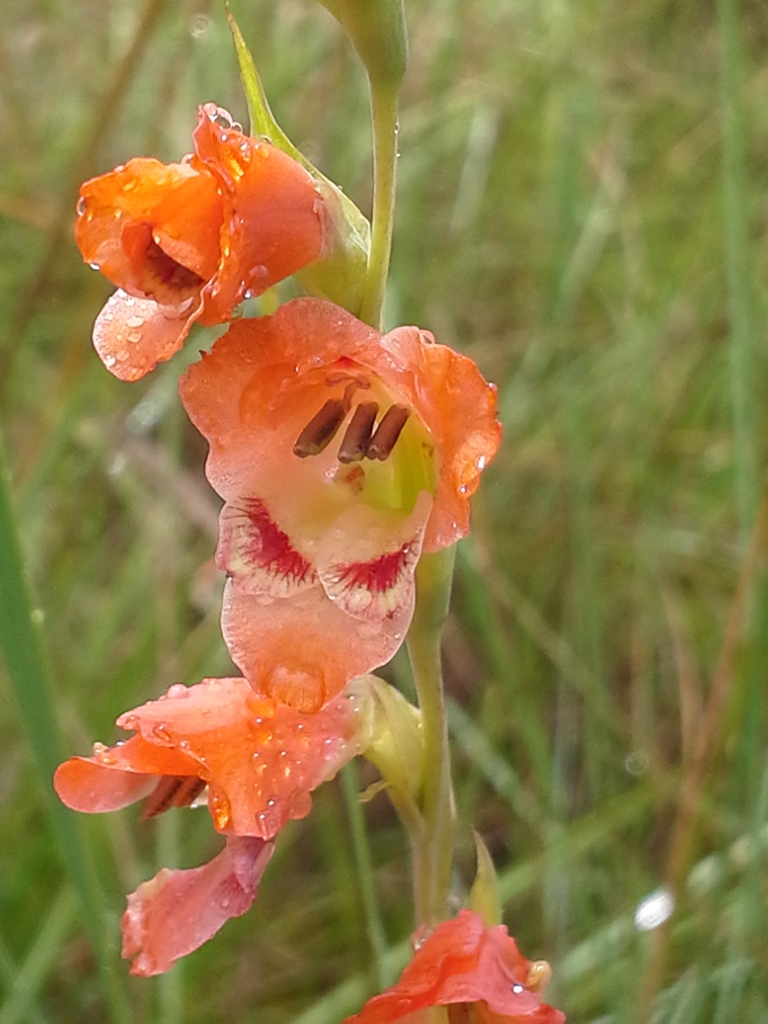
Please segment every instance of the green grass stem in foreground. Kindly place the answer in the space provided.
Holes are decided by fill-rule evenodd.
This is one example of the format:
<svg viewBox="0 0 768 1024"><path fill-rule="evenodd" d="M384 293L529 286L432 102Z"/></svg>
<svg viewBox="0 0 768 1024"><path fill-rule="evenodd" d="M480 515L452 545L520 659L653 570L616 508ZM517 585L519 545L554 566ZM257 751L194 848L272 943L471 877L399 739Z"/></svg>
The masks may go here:
<svg viewBox="0 0 768 1024"><path fill-rule="evenodd" d="M756 4L573 3L527 4L409 0L411 59L402 97L397 220L386 321L420 324L470 354L499 386L506 438L474 504L473 535L459 550L452 608L443 648L459 811L484 837L498 866L506 921L527 955L554 961L553 1000L577 1023L630 1024L655 933L636 929L635 908L665 882L675 828L752 532L766 461L766 312L768 136L764 10ZM71 178L96 123L103 124L87 176L141 153L172 161L187 151L197 103L214 100L246 120L226 19L213 5L162 4L131 75L113 92L114 76L146 16L132 5L50 3L8 6L0 42L0 321L15 325L21 296L32 295L23 327L3 332L3 426L21 542L55 674L44 716L60 723L59 754L87 752L93 739L114 742L116 713L181 682L231 671L217 628L220 580L210 564L218 503L200 478L204 450L177 408L175 363L131 388L112 380L90 353L89 326L110 289L81 263L68 234ZM768 1019L766 804L768 587L756 568L726 713L714 721L715 739L653 995L657 1024L720 1024ZM357 898L341 788L318 791L315 814L282 837L254 908L163 982L126 980L134 1024L202 1024L221 1019L337 1024L374 987ZM0 829L0 1021L117 1021L95 959L40 781L57 752L17 702L10 667L0 664ZM273 109L293 140L361 206L371 209L365 78L332 17L308 0L231 0L239 26L254 46ZM157 827L128 812L83 824L107 913L102 933L116 949L125 893L174 858L158 851ZM396 820L382 795L362 806L390 973L400 969L411 924L409 860ZM183 867L209 860L217 843L203 817L179 810L170 843ZM460 837L454 892L461 897L473 879L474 852L468 835ZM29 610L2 563L1 586L30 631ZM188 358L213 339L197 331ZM35 684L22 683L20 700L37 700Z"/></svg>

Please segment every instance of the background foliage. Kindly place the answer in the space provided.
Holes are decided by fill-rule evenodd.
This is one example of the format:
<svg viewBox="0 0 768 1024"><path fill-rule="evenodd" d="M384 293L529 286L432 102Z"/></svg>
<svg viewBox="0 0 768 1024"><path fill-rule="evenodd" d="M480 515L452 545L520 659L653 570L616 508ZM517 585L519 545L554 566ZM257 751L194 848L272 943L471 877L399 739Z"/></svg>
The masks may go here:
<svg viewBox="0 0 768 1024"><path fill-rule="evenodd" d="M768 635L765 492L768 115L768 11L748 0L611 2L604 0L408 0L412 52L401 129L400 201L388 311L389 323L416 322L471 355L498 385L506 440L475 504L474 533L460 548L454 607L445 642L460 812L484 835L500 868L507 922L527 955L551 959L557 980L548 994L578 1022L714 1024L768 1019L768 768L764 688ZM0 412L21 544L33 590L26 594L10 552L11 526L1 516L0 629L8 668L0 664L0 1024L105 1020L196 1024L223 1019L330 1024L357 1007L377 983L341 784L319 791L312 817L285 830L254 909L162 980L135 981L116 960L123 894L164 864L193 865L208 859L219 845L204 813L180 812L140 825L135 810L83 822L54 808L47 779L57 757L116 739L115 715L170 685L231 670L217 630L221 582L211 565L218 501L202 479L203 444L183 417L174 389L181 367L214 337L199 329L186 353L135 386L113 380L90 351L90 325L110 286L80 262L70 235L76 184L138 153L174 160L189 149L196 104L212 99L246 120L223 9L205 1L10 0L0 30ZM364 76L331 17L309 0L232 0L278 116L296 143L366 209L369 199L369 144ZM365 807L389 979L402 961L410 922L408 865L403 837L383 796ZM632 922L638 904L664 884L678 896L670 927L643 933ZM472 881L472 843L465 828L457 895ZM399 658L388 672L408 686Z"/></svg>

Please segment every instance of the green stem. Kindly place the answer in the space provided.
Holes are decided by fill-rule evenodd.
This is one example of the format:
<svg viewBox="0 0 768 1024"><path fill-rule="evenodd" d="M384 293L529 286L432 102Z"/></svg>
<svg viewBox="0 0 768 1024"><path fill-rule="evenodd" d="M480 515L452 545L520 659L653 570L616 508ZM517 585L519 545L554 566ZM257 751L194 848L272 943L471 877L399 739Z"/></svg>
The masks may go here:
<svg viewBox="0 0 768 1024"><path fill-rule="evenodd" d="M396 189L397 138L398 126L399 86L386 81L370 80L371 110L374 146L374 176L371 245L360 315L360 319L381 330L384 303L392 243Z"/></svg>
<svg viewBox="0 0 768 1024"><path fill-rule="evenodd" d="M376 894L375 880L370 848L359 793L359 779L354 762L344 766L341 772L343 794L352 834L354 855L365 917L368 938L373 956L377 987L381 989L386 987L388 980L384 972L384 962L387 952L387 944Z"/></svg>
<svg viewBox="0 0 768 1024"><path fill-rule="evenodd" d="M455 555L455 547L422 557L416 573L417 596L416 607L407 642L422 717L423 739L423 792L422 801L423 833L414 839L414 883L417 926L432 926L444 917L449 890L453 856L455 811L451 777L447 722L441 669L440 640L449 605Z"/></svg>

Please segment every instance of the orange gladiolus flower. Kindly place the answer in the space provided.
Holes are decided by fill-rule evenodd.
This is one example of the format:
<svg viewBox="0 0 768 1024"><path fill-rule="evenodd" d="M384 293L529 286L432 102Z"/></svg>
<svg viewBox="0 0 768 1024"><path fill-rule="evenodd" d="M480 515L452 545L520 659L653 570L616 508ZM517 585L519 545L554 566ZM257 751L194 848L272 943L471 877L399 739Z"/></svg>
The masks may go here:
<svg viewBox="0 0 768 1024"><path fill-rule="evenodd" d="M548 981L549 967L543 962L533 963L524 958L504 926L486 927L480 914L463 909L456 918L439 924L431 935L417 948L412 961L394 986L369 1000L358 1014L348 1018L343 1024L388 1024L406 1018L410 1024L416 1024L423 1018L434 1022L435 1016L425 1014L430 1008L445 1007L447 1024L565 1024L565 1015L541 1001L538 991Z"/></svg>
<svg viewBox="0 0 768 1024"><path fill-rule="evenodd" d="M499 444L495 388L484 381L475 364L414 327L401 327L384 336L335 305L318 299L298 299L281 306L273 316L238 322L182 378L179 391L191 419L210 442L207 476L224 501L216 563L228 573L221 626L233 659L256 689L312 713L341 691L349 680L387 661L396 652L409 626L414 604L414 572L420 553L441 549L468 533L469 498Z"/></svg>
<svg viewBox="0 0 768 1024"><path fill-rule="evenodd" d="M311 717L256 694L243 678L209 679L191 688L174 684L165 696L121 716L116 724L137 734L125 742L109 748L97 743L92 757L74 757L58 767L54 779L55 790L67 807L84 812L108 812L145 798L144 817L151 817L172 807L190 804L207 788L207 800L216 830L227 834L227 847L207 865L186 871L163 871L130 895L123 921L123 956L136 956L130 972L145 975L164 972L174 960L203 944L229 917L243 915L255 898L257 882L272 852L274 837L287 820L304 818L311 809L310 791L336 774L340 767L368 746L367 682L361 679L352 690Z"/></svg>
<svg viewBox="0 0 768 1024"><path fill-rule="evenodd" d="M123 380L137 380L180 348L193 322L217 324L230 318L236 306L248 295L256 295L322 256L326 231L324 204L309 173L288 155L265 141L245 135L222 109L208 103L200 109L193 137L195 153L170 166L151 158L137 158L81 186L75 237L84 259L116 284L119 289L108 301L94 325L93 340L98 353L110 371Z"/></svg>

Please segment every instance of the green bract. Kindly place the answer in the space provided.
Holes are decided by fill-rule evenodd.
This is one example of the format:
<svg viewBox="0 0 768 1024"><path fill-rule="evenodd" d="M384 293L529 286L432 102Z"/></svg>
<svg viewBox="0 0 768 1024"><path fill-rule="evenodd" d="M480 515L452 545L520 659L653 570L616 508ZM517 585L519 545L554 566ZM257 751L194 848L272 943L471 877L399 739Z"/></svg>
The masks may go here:
<svg viewBox="0 0 768 1024"><path fill-rule="evenodd" d="M360 311L370 249L370 226L368 220L351 200L313 165L293 144L275 119L270 108L252 56L232 15L227 12L249 113L251 134L266 137L274 146L288 154L308 171L315 180L318 193L325 205L328 240L325 255L296 275L309 294L328 299L357 316Z"/></svg>

